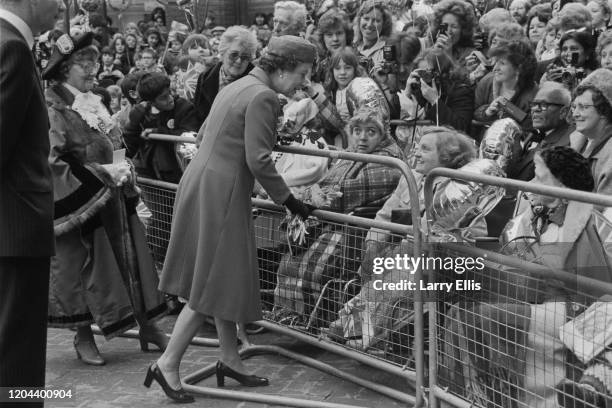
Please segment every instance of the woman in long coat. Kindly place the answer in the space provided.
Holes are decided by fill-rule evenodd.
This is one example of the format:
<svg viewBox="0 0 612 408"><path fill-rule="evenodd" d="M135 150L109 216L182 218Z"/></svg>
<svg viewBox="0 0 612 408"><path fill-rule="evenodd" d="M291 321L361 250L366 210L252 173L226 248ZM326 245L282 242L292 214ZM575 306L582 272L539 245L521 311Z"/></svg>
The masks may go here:
<svg viewBox="0 0 612 408"><path fill-rule="evenodd" d="M59 38L50 60L43 74L43 78L52 82L45 94L49 110L51 152L49 159L54 185L54 228L57 254L52 258L49 291L49 327L77 328L74 344L78 358L88 364L102 366L105 362L98 352L90 325L95 322L107 339L111 338L139 324L141 348L148 350L148 343L155 343L161 350L166 347L167 337L150 322L164 315L167 308L162 296L157 290L158 278L147 246L143 227L134 211L139 197L129 163L122 159L113 164L113 151L122 147L119 129L97 95L91 93L99 53L92 44L93 36L88 33L74 39L66 35Z"/></svg>
<svg viewBox="0 0 612 408"><path fill-rule="evenodd" d="M189 299L178 318L167 351L148 370L145 387L155 378L170 398L182 402L192 402L193 397L185 393L180 384L179 365L183 354L207 315L214 316L220 341L221 355L216 372L218 385L223 387L225 375L247 386L268 385L268 379L247 374L237 350L236 322L243 323L262 319L255 240L251 208L251 196L256 179L276 203L283 203L293 212L307 218L309 209L294 197L276 170L270 154L276 140L275 131L279 109L277 93L291 96L297 89L306 86L306 78L316 54L314 46L299 37L281 36L270 41L267 52L250 74L226 86L217 96L203 130L202 142L197 155L187 169L178 188L171 237L160 285L162 291Z"/></svg>

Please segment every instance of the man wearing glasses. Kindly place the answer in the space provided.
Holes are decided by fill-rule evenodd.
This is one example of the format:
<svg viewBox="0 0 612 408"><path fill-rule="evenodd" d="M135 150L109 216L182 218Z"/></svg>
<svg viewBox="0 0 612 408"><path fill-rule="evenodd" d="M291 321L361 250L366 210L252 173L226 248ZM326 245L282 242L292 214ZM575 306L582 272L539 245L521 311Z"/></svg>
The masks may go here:
<svg viewBox="0 0 612 408"><path fill-rule="evenodd" d="M534 130L526 139L521 156L516 164L514 178L528 181L534 178L534 164L533 159L536 152L549 147L560 146L570 146L570 134L574 131L574 126L569 124L566 119L568 115L571 101L571 95L568 89L556 82L544 82L540 88L530 105L533 126Z"/></svg>

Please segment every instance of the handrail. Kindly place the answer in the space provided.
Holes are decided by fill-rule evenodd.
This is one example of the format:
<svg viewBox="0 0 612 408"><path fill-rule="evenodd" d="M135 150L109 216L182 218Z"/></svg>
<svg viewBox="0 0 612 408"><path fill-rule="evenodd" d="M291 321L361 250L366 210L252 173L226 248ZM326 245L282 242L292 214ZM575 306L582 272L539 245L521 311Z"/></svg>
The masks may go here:
<svg viewBox="0 0 612 408"><path fill-rule="evenodd" d="M148 139L151 140L171 142L180 143L191 143L196 144L196 138L191 136L172 135L156 133L151 133L148 135Z"/></svg>
<svg viewBox="0 0 612 408"><path fill-rule="evenodd" d="M411 170L406 163L399 159L389 157L374 155L341 151L335 151L320 149L311 149L293 146L277 146L274 150L282 152L323 157L381 164L399 169L407 181L409 195L412 211L411 210L412 225L416 226L421 225L417 183ZM424 336L415 336L415 367L417 379L416 400L415 406L420 407L423 403L423 397L424 371L425 367L424 360ZM415 320L415 333L424 333L423 299L421 291L415 291L414 296ZM419 228L414 228L412 232L414 241L413 248L413 254L414 258L419 258L422 254L422 239L423 233ZM421 268L417 268L415 275L415 280L420 281L423 275ZM423 232L428 235L428 229Z"/></svg>
<svg viewBox="0 0 612 408"><path fill-rule="evenodd" d="M444 177L458 179L556 197L608 207L612 207L612 196L603 195L564 188L546 186L541 184L485 175L446 168L437 168L430 171L424 182L424 200L427 219L427 224L433 222L433 183L436 177ZM512 266L544 278L553 278L561 280L570 280L579 284L586 289L599 293L606 292L612 293L612 284L573 274L560 270L518 259L509 256L479 248L470 247L452 243L444 243L446 247L474 256L486 256L488 260ZM429 381L430 395L430 406L434 408L438 407L438 398L451 403L458 407L468 405L465 401L440 388L437 384L437 362L436 330L430 330ZM430 326L435 328L436 322L435 313L431 313L429 317Z"/></svg>
<svg viewBox="0 0 612 408"><path fill-rule="evenodd" d="M275 146L274 151L296 154L348 160L371 163L375 163L397 168L406 179L412 209L411 214L413 225L421 225L417 183L411 170L405 162L396 158L374 155L350 152L319 149L312 149L294 146ZM416 357L415 366L417 379L416 402L415 406L421 406L423 402L424 366L424 336L416 336L415 343L415 353ZM415 318L415 332L424 333L424 323L422 297L421 291L416 291L414 298ZM195 143L195 138L152 133L148 136L150 140L173 142ZM423 232L419 228L415 228L411 231L413 240L413 255L416 259L422 255L422 240ZM415 280L422 279L422 269L418 267L415 273ZM423 233L428 234L427 228ZM318 214L314 211L313 215Z"/></svg>
<svg viewBox="0 0 612 408"><path fill-rule="evenodd" d="M433 219L432 215L433 193L433 183L435 178L440 176L444 177L476 182L480 183L508 188L550 196L608 207L612 207L612 196L587 192L565 188L548 186L532 182L528 182L480 174L445 168L435 168L429 172L425 180L424 189L424 199L427 218L430 223Z"/></svg>

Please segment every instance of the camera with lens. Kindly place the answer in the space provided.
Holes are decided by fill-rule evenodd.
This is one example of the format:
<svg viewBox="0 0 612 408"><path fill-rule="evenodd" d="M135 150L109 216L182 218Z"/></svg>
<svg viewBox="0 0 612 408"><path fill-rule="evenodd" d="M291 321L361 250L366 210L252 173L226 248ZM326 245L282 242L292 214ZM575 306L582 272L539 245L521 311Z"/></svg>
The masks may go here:
<svg viewBox="0 0 612 408"><path fill-rule="evenodd" d="M558 82L567 83L576 83L580 81L586 77L586 73L584 68L577 67L579 60L579 52L573 52L568 66L559 67L560 71L560 77Z"/></svg>
<svg viewBox="0 0 612 408"><path fill-rule="evenodd" d="M398 69L397 56L396 45L385 45L383 48L383 61L380 65L379 74L384 74L397 73Z"/></svg>
<svg viewBox="0 0 612 408"><path fill-rule="evenodd" d="M434 81L438 79L438 75L435 71L424 69L414 69L413 73L417 74L420 79L424 81L427 85L432 86ZM410 84L412 91L420 91L421 87L420 82Z"/></svg>
<svg viewBox="0 0 612 408"><path fill-rule="evenodd" d="M439 26L438 31L438 35L442 34L447 35L448 35L448 30L449 26L448 23L441 23Z"/></svg>
<svg viewBox="0 0 612 408"><path fill-rule="evenodd" d="M488 38L486 34L479 28L478 27L473 35L474 41L476 45L476 50L481 51L486 50L488 47Z"/></svg>

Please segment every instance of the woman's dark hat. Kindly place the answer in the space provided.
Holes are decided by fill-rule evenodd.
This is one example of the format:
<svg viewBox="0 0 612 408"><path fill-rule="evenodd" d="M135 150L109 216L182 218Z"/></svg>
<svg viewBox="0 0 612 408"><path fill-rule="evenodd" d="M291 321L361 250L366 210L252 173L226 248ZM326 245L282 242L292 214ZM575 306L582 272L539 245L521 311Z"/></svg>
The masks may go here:
<svg viewBox="0 0 612 408"><path fill-rule="evenodd" d="M94 37L92 32L86 32L73 37L67 34L64 34L57 39L53 47L52 54L45 69L42 72L42 77L44 80L54 77L62 62L66 61L73 53L88 46L92 45Z"/></svg>
<svg viewBox="0 0 612 408"><path fill-rule="evenodd" d="M272 37L269 42L267 48L267 53L279 57L291 58L304 63L313 63L316 58L317 54L315 46L306 40L300 37L288 35L283 35L285 36Z"/></svg>

